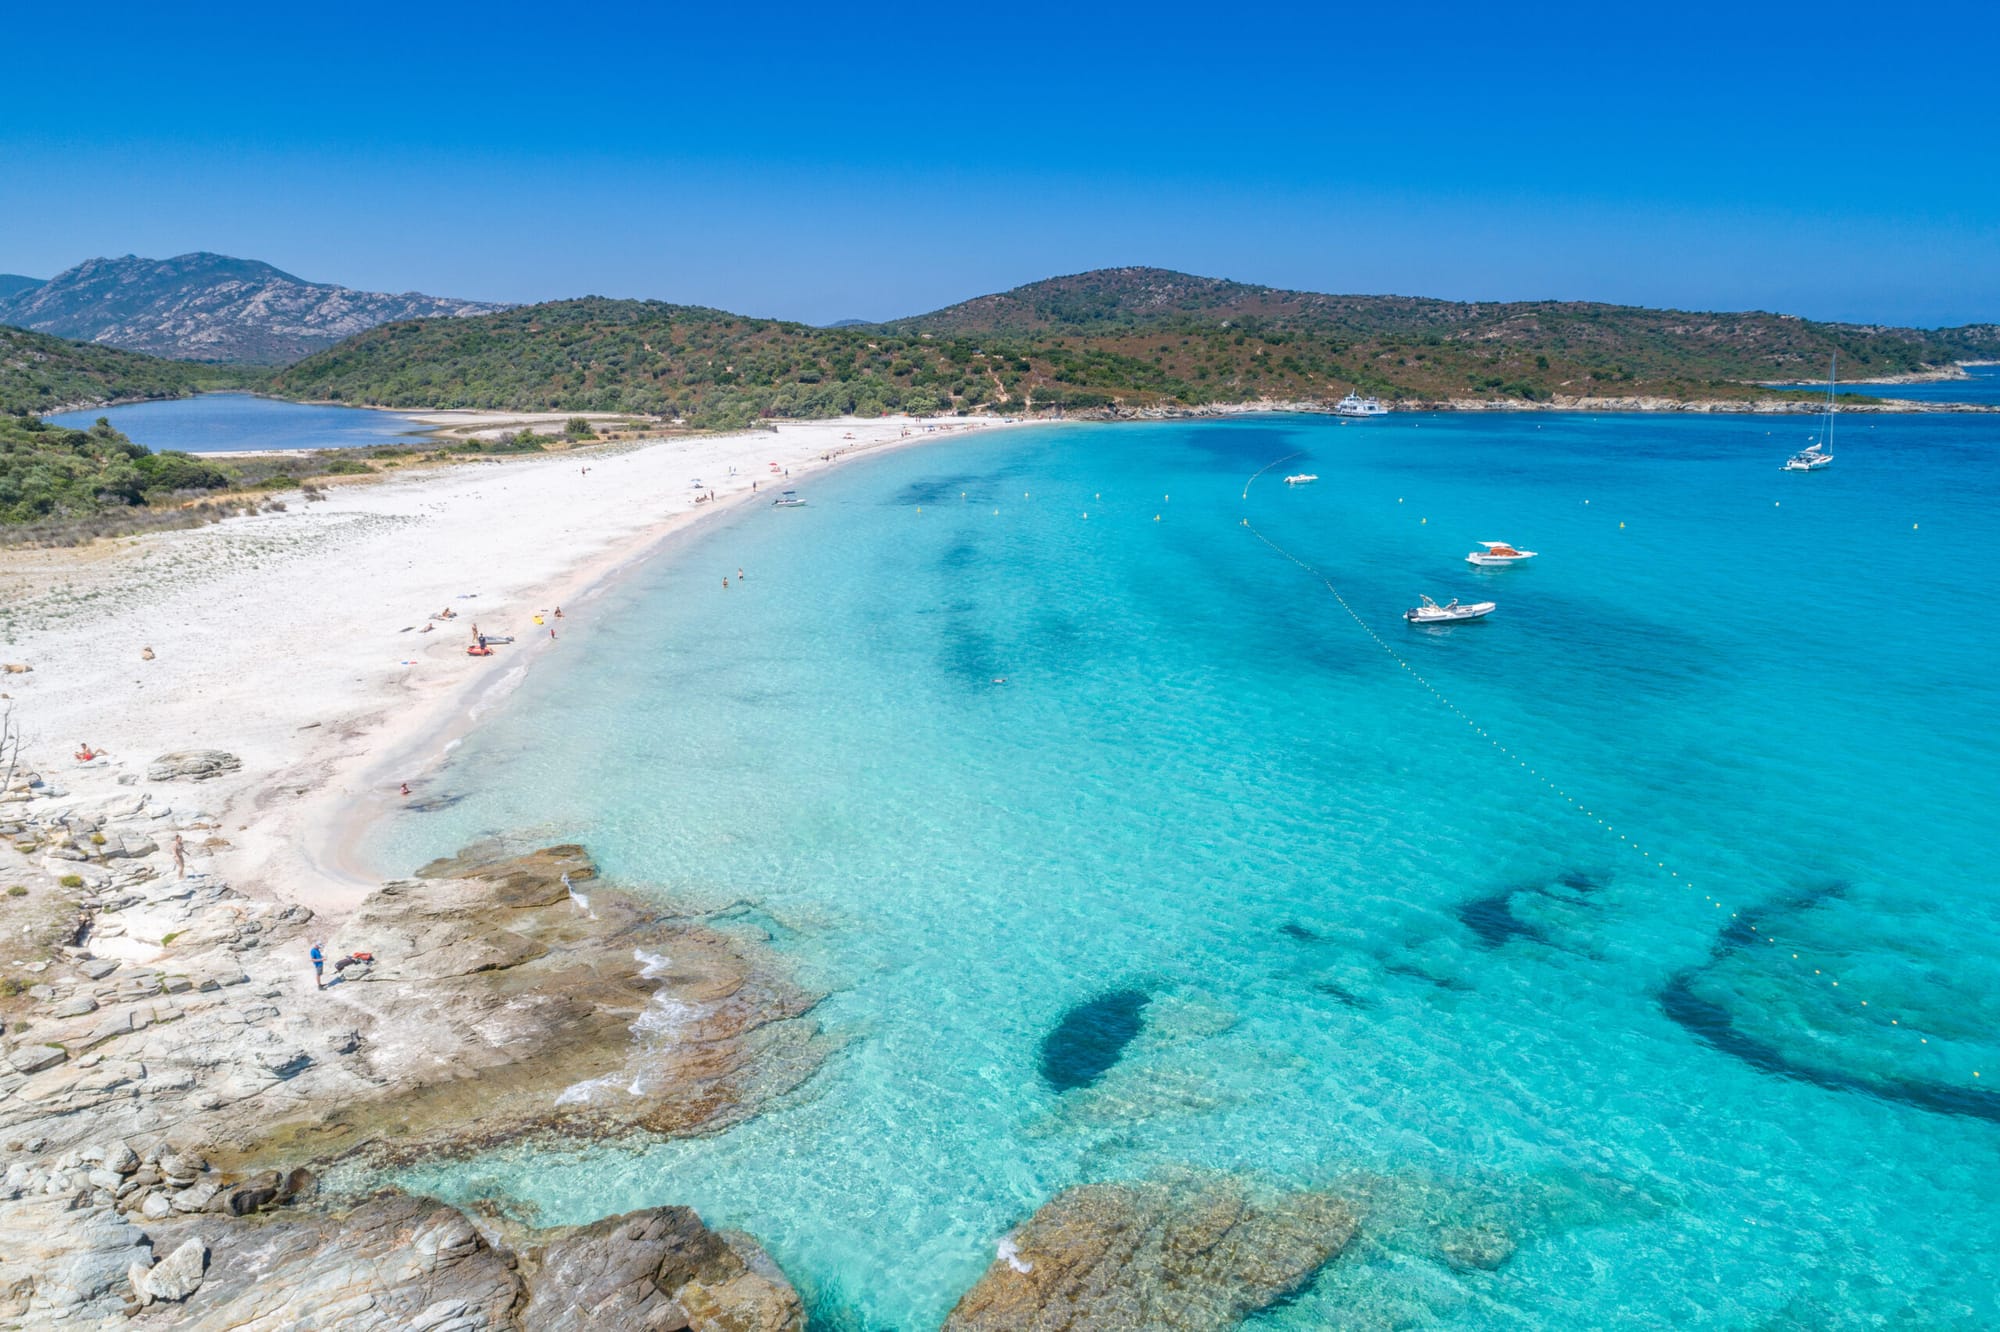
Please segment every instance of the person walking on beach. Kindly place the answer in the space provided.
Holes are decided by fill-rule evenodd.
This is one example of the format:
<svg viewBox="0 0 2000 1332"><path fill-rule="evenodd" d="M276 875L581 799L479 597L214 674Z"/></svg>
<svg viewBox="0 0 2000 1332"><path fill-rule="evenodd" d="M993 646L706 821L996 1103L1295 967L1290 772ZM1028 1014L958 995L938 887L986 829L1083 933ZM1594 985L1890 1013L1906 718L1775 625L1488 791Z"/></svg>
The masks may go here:
<svg viewBox="0 0 2000 1332"><path fill-rule="evenodd" d="M309 955L315 972L316 987L322 991L325 987L323 976L325 958L322 944L316 941L311 947Z"/></svg>
<svg viewBox="0 0 2000 1332"><path fill-rule="evenodd" d="M177 879L185 879L185 844L182 836L176 832L172 843L171 852L175 867Z"/></svg>

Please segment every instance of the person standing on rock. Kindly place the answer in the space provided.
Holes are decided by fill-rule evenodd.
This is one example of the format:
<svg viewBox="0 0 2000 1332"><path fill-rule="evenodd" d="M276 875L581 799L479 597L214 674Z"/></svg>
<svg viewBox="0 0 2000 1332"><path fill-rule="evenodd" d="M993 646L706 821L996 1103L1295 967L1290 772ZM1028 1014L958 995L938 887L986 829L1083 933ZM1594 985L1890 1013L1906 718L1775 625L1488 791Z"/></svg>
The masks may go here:
<svg viewBox="0 0 2000 1332"><path fill-rule="evenodd" d="M315 972L316 986L322 991L325 987L323 977L325 958L321 942L314 942L311 947L309 955Z"/></svg>
<svg viewBox="0 0 2000 1332"><path fill-rule="evenodd" d="M185 879L185 844L181 835L176 833L173 840L172 849L172 855L176 870L177 879Z"/></svg>

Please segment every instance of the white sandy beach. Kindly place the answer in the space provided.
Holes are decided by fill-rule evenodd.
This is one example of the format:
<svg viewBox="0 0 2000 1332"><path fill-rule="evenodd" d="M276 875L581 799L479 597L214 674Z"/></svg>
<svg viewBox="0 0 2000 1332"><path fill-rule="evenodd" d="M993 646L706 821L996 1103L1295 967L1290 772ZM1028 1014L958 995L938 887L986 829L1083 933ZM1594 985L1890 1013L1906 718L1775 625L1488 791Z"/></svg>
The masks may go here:
<svg viewBox="0 0 2000 1332"><path fill-rule="evenodd" d="M421 768L453 727L464 725L481 692L556 654L590 651L588 588L702 516L735 504L774 498L784 474L807 491L813 473L870 451L1001 427L1000 422L822 421L727 436L678 438L583 452L462 463L402 478L338 486L314 504L289 495L289 510L86 549L0 552L0 660L33 668L0 677L27 738L26 761L75 794L116 791L166 751L213 747L241 756L241 770L201 784L197 799L222 822L214 869L253 891L338 916L375 884L350 868L348 840L369 812L399 800L398 782L421 782ZM485 659L465 653L473 627L516 640ZM110 760L85 767L71 757L81 741L109 752ZM695 477L718 499L697 505ZM458 616L420 632L446 606ZM566 618L534 620L561 604Z"/></svg>

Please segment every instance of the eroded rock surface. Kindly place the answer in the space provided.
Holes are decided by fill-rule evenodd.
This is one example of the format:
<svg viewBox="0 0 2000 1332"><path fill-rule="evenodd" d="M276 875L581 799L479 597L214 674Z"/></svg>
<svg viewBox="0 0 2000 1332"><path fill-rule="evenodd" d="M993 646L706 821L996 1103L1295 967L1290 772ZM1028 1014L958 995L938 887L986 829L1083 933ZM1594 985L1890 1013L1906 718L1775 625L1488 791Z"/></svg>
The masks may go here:
<svg viewBox="0 0 2000 1332"><path fill-rule="evenodd" d="M690 1208L668 1207L638 1212L565 1231L546 1232L549 1237L526 1253L534 1291L522 1315L522 1325L543 1332L584 1332L604 1328L675 1332L679 1329L726 1329L730 1332L794 1332L804 1326L799 1297L759 1248L743 1237L709 1232Z"/></svg>
<svg viewBox="0 0 2000 1332"><path fill-rule="evenodd" d="M399 1151L470 1148L547 1127L575 1135L642 1130L671 1134L712 1131L740 1121L811 1074L824 1054L815 1024L803 1019L819 998L797 987L767 959L750 957L731 939L694 921L658 919L651 908L627 896L593 888L586 910L563 881L590 885L595 871L579 846L560 846L517 857L439 861L374 893L340 931L378 959L355 980L328 987L329 1009L346 1019L355 1050L340 1061L368 1086L349 1088L327 1105L310 1100L277 1125L276 1143L316 1154L392 1137Z"/></svg>
<svg viewBox="0 0 2000 1332"><path fill-rule="evenodd" d="M0 993L0 1324L96 1326L104 1318L186 1326L513 1328L531 1296L512 1266L453 1209L404 1199L333 1216L303 1164L362 1148L386 1155L466 1151L521 1134L705 1133L739 1121L810 1076L825 1053L804 992L758 947L596 884L580 847L442 861L374 893L353 917L330 929L301 906L245 897L205 868L214 816L155 791L73 798L28 774L8 784L0 835L24 894L9 897L10 922L28 922L4 961L22 983ZM549 1264L629 1273L619 1291L592 1285L611 1325L778 1332L795 1325L797 1297L754 1243L710 1235L689 1212L605 1235L533 1240ZM319 990L305 953L321 940L330 960L364 950L376 961L335 971ZM178 835L187 848L185 878L165 849ZM303 1301L315 1290L337 1317Z"/></svg>
<svg viewBox="0 0 2000 1332"><path fill-rule="evenodd" d="M1044 1206L1010 1238L984 1277L959 1301L946 1324L948 1332L1122 1332L1141 1328L1172 1332L1219 1332L1236 1326L1245 1316L1303 1288L1326 1262L1340 1253L1356 1230L1356 1217L1342 1200L1324 1193L1269 1193L1236 1178L1189 1174L1168 1179L1088 1185L1066 1191Z"/></svg>
<svg viewBox="0 0 2000 1332"><path fill-rule="evenodd" d="M201 749L174 752L159 756L149 764L146 773L148 780L159 782L178 780L200 781L240 769L242 761L235 755L222 750Z"/></svg>

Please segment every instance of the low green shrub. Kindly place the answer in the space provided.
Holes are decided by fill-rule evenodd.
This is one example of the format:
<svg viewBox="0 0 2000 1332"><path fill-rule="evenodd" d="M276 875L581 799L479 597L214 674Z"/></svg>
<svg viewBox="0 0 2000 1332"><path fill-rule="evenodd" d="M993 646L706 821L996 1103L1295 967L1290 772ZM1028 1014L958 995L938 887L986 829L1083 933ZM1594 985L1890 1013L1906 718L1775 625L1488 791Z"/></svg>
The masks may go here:
<svg viewBox="0 0 2000 1332"><path fill-rule="evenodd" d="M74 889L83 887L85 882L81 875L74 874L62 875L58 882L62 887Z"/></svg>

